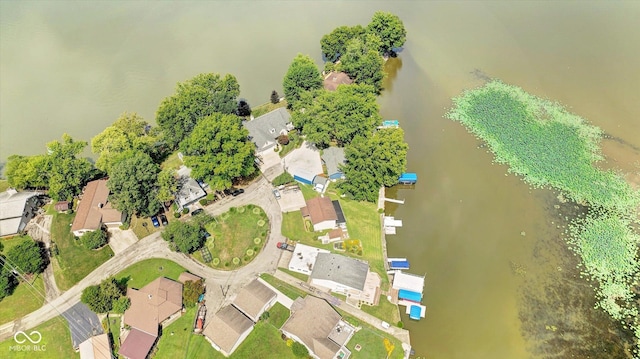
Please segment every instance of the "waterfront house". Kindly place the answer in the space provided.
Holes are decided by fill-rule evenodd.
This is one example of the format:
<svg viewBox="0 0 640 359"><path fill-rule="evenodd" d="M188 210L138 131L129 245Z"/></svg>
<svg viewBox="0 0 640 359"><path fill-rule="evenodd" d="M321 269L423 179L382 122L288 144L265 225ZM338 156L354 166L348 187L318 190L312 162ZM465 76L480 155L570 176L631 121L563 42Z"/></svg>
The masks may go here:
<svg viewBox="0 0 640 359"><path fill-rule="evenodd" d="M191 172L191 169L185 166L181 166L177 172L179 177L178 182L179 189L175 196L177 205L180 209L188 207L200 199L206 196L206 192L198 182L190 176Z"/></svg>
<svg viewBox="0 0 640 359"><path fill-rule="evenodd" d="M318 231L340 227L346 228L346 220L341 206L338 200L331 201L331 199L327 197L316 197L306 201L307 206L301 209L302 216L309 219L313 226L314 231Z"/></svg>
<svg viewBox="0 0 640 359"><path fill-rule="evenodd" d="M377 274L370 271L367 262L342 255L330 253L318 253L310 278L311 285L326 288L333 292L345 295L348 303L357 305L359 301L364 302L370 305L376 305L378 301L381 280Z"/></svg>
<svg viewBox="0 0 640 359"><path fill-rule="evenodd" d="M277 143L277 138L281 135L286 135L294 128L291 122L291 116L287 109L282 107L249 121L244 121L243 126L248 130L250 139L256 146L256 152L258 155L268 150L272 150Z"/></svg>
<svg viewBox="0 0 640 359"><path fill-rule="evenodd" d="M344 179L345 177L340 167L340 166L345 164L346 158L345 160L344 148L338 147L330 147L323 150L323 153L321 157L326 167L328 176L330 180Z"/></svg>
<svg viewBox="0 0 640 359"><path fill-rule="evenodd" d="M38 206L38 192L26 191L19 192L11 188L0 194L0 237L12 235L16 234L24 230L27 224L36 214Z"/></svg>
<svg viewBox="0 0 640 359"><path fill-rule="evenodd" d="M108 200L109 190L107 186L107 179L99 179L88 183L85 187L72 224L71 229L74 235L80 237L82 234L100 229L103 225L109 227L118 227L122 225L124 220L124 214L116 209L112 207L112 203Z"/></svg>
<svg viewBox="0 0 640 359"><path fill-rule="evenodd" d="M332 71L325 75L323 82L323 86L325 90L331 91L335 91L339 85L348 85L353 83L353 81L346 73L342 72L338 72Z"/></svg>

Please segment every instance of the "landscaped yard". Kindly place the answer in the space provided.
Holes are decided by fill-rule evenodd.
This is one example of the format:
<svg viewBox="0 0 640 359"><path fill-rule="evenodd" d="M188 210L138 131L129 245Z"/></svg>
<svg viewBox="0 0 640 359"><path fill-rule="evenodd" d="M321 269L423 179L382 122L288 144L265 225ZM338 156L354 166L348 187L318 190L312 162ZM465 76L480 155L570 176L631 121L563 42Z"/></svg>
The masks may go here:
<svg viewBox="0 0 640 359"><path fill-rule="evenodd" d="M27 339L22 345L26 346L31 350L16 351L14 346L18 345L12 337L0 343L0 357L4 358L19 359L62 359L79 358L79 354L74 351L72 345L71 338L67 322L62 316L58 316L26 332L30 333L35 330L41 334L42 340L37 344L31 344ZM34 345L41 350L36 351Z"/></svg>
<svg viewBox="0 0 640 359"><path fill-rule="evenodd" d="M22 282L15 288L13 294L4 298L0 303L0 324L10 322L36 310L44 304L44 289L43 280L39 274L32 282L33 289L26 283Z"/></svg>
<svg viewBox="0 0 640 359"><path fill-rule="evenodd" d="M180 151L176 151L171 154L162 162L160 166L162 170L169 169L174 169L176 170L180 168L183 164L182 160L178 157L178 152Z"/></svg>
<svg viewBox="0 0 640 359"><path fill-rule="evenodd" d="M164 259L148 259L136 263L115 275L116 279L128 278L127 285L131 288L141 288L159 277L165 277L176 281L181 273L185 271L184 268L172 261Z"/></svg>
<svg viewBox="0 0 640 359"><path fill-rule="evenodd" d="M238 268L252 261L264 246L269 230L269 221L264 211L259 207L251 205L233 208L219 216L205 226L211 236L205 241L205 246L210 253L212 258L211 262L205 262L201 250L193 253L194 258L216 269L231 270Z"/></svg>
<svg viewBox="0 0 640 359"><path fill-rule="evenodd" d="M389 323L393 325L397 325L401 318L400 317L398 306L393 304L389 302L385 295L380 296L379 304L376 306L371 306L363 304L361 307L361 310Z"/></svg>
<svg viewBox="0 0 640 359"><path fill-rule="evenodd" d="M196 307L189 308L180 318L163 329L162 334L157 343L157 350L155 358L225 358L221 354L214 349L206 340L203 336L193 334L193 323L196 311Z"/></svg>
<svg viewBox="0 0 640 359"><path fill-rule="evenodd" d="M130 229L132 229L137 238L141 239L162 229L162 225L159 227L154 227L151 221L150 217L145 218L137 217L136 215L132 215L130 221ZM174 220L173 215L166 215L168 221Z"/></svg>
<svg viewBox="0 0 640 359"><path fill-rule="evenodd" d="M404 355L401 343L398 339L390 335L386 335L381 331L373 329L368 324L361 324L362 329L355 333L347 345L347 347L352 353L351 358L358 359L379 358L402 359ZM391 349L392 346L393 348L391 355L387 356L388 354L387 348ZM356 345L360 345L360 351L355 350Z"/></svg>
<svg viewBox="0 0 640 359"><path fill-rule="evenodd" d="M70 214L56 213L53 218L51 228L52 239L56 244L59 253L53 259L54 274L58 288L63 291L70 288L103 263L113 256L113 252L108 245L98 250L89 250L76 241L75 237L70 230L70 225L74 219L74 214Z"/></svg>
<svg viewBox="0 0 640 359"><path fill-rule="evenodd" d="M268 310L269 316L266 322L274 326L275 328L280 329L284 324L290 315L290 311L284 306L278 302L276 302L273 307Z"/></svg>
<svg viewBox="0 0 640 359"><path fill-rule="evenodd" d="M252 108L252 114L255 118L281 107L286 107L288 103L284 98L283 100L275 104L274 104L270 102L265 103Z"/></svg>

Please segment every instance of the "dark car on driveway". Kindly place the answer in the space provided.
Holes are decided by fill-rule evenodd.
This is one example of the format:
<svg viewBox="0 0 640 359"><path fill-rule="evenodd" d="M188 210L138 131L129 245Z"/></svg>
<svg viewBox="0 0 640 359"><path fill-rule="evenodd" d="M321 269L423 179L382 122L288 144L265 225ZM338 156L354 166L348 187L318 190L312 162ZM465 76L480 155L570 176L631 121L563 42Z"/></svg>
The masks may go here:
<svg viewBox="0 0 640 359"><path fill-rule="evenodd" d="M160 214L159 217L161 224L164 226L168 225L168 221L166 216L164 214Z"/></svg>
<svg viewBox="0 0 640 359"><path fill-rule="evenodd" d="M160 223L157 217L158 216L152 216L151 219L151 221L154 227L159 227L160 225Z"/></svg>
<svg viewBox="0 0 640 359"><path fill-rule="evenodd" d="M277 245L278 248L283 250L294 251L294 246L286 243L284 242L278 242Z"/></svg>
<svg viewBox="0 0 640 359"><path fill-rule="evenodd" d="M244 193L244 189L233 189L231 192L232 196L234 196L234 197L239 195L243 193Z"/></svg>
<svg viewBox="0 0 640 359"><path fill-rule="evenodd" d="M197 209L192 212L191 213L192 216L194 216L204 212L204 210L200 208L198 209Z"/></svg>

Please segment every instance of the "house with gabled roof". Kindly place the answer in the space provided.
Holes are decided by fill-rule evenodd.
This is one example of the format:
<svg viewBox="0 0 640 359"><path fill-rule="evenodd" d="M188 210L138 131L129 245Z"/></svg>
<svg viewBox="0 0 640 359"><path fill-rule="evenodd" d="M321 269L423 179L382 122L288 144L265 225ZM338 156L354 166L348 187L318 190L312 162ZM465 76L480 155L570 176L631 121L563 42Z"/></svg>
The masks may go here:
<svg viewBox="0 0 640 359"><path fill-rule="evenodd" d="M316 197L306 201L307 206L300 209L303 217L309 218L313 226L314 231L318 231L340 227L346 228L346 220L341 206L338 200L333 201L327 197Z"/></svg>
<svg viewBox="0 0 640 359"><path fill-rule="evenodd" d="M13 235L24 230L27 224L36 214L38 205L38 192L24 191L19 192L11 188L0 194L0 237L4 236Z"/></svg>
<svg viewBox="0 0 640 359"><path fill-rule="evenodd" d="M353 83L353 80L344 72L338 72L332 71L325 75L323 82L323 86L325 90L330 91L335 91L339 85L348 85Z"/></svg>
<svg viewBox="0 0 640 359"><path fill-rule="evenodd" d="M104 225L108 227L117 227L123 224L125 214L112 207L112 203L108 200L109 190L107 186L107 179L99 179L88 183L85 187L72 224L71 229L74 235L80 237L82 234L100 229Z"/></svg>
<svg viewBox="0 0 640 359"><path fill-rule="evenodd" d="M108 335L109 334L104 333L99 335L93 336L82 342L79 346L80 359L113 359L110 341Z"/></svg>
<svg viewBox="0 0 640 359"><path fill-rule="evenodd" d="M340 147L329 147L325 149L324 148L321 158L326 167L328 176L330 180L344 179L345 177L340 167L340 166L345 164L346 160L344 150L344 148Z"/></svg>
<svg viewBox="0 0 640 359"><path fill-rule="evenodd" d="M250 121L244 121L243 126L248 130L250 139L256 146L256 152L260 153L267 150L271 150L277 143L277 138L281 135L287 135L289 131L293 130L293 125L291 121L291 116L288 110L284 107L280 107L268 113L258 117Z"/></svg>
<svg viewBox="0 0 640 359"><path fill-rule="evenodd" d="M253 330L254 322L245 315L233 305L228 305L221 308L208 322L202 333L212 346L226 356L230 356L250 333Z"/></svg>
<svg viewBox="0 0 640 359"><path fill-rule="evenodd" d="M130 299L131 305L124 314L124 324L131 327L130 331L124 337L118 354L130 359L145 359L155 343L159 333L159 326L180 316L182 309L182 284L161 276L141 289L128 288L127 295Z"/></svg>
<svg viewBox="0 0 640 359"><path fill-rule="evenodd" d="M345 346L355 333L355 328L349 324L342 320L341 316L332 306L323 299L309 295L304 298L300 297L295 300L291 307L291 315L285 323L281 330L285 335L306 346L310 354L313 358L324 359L333 359L337 358L348 359L351 353Z"/></svg>
<svg viewBox="0 0 640 359"><path fill-rule="evenodd" d="M268 287L256 279L255 279L241 289L232 303L232 305L242 312L250 319L254 322L257 322L262 314L275 303L276 297L276 293Z"/></svg>

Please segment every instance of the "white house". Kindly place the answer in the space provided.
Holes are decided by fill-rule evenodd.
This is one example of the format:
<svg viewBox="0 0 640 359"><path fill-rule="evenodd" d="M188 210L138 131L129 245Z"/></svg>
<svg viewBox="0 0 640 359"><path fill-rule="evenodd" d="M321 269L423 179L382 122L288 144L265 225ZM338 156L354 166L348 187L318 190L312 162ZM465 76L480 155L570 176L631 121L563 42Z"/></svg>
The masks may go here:
<svg viewBox="0 0 640 359"><path fill-rule="evenodd" d="M324 287L329 289L334 292L346 294L351 291L361 292L365 288L365 284L369 271L369 267L366 262L356 259L337 254L329 253L319 253L315 262L310 278L312 285Z"/></svg>
<svg viewBox="0 0 640 359"><path fill-rule="evenodd" d="M245 314L250 319L254 322L258 322L260 316L274 304L276 300L276 293L256 279L255 279L242 288L233 301L232 305Z"/></svg>
<svg viewBox="0 0 640 359"><path fill-rule="evenodd" d="M18 192L13 189L8 189L7 191L0 193L0 237L11 235L21 232L26 226L29 221L34 217L37 210L37 197L38 193L29 191Z"/></svg>
<svg viewBox="0 0 640 359"><path fill-rule="evenodd" d="M228 305L221 308L212 318L204 329L203 334L213 347L227 357L231 355L248 335L250 334L253 329L254 323L233 305Z"/></svg>

